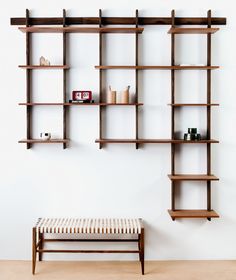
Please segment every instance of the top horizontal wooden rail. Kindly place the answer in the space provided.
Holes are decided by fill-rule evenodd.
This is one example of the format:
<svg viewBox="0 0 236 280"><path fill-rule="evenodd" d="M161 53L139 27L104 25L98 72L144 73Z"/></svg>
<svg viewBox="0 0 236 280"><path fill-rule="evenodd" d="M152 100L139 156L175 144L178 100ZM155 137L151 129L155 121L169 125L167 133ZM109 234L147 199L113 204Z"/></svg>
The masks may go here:
<svg viewBox="0 0 236 280"><path fill-rule="evenodd" d="M136 17L102 17L101 21L103 25L136 25ZM66 17L66 25L99 25L100 21L100 17ZM170 17L138 17L138 25L170 25L172 24L171 20L173 19ZM48 18L42 17L33 17L28 20L29 25L63 25L63 17L52 17ZM208 25L208 17L175 17L175 25ZM211 25L226 25L226 17L211 17ZM26 25L26 18L11 18L11 25Z"/></svg>

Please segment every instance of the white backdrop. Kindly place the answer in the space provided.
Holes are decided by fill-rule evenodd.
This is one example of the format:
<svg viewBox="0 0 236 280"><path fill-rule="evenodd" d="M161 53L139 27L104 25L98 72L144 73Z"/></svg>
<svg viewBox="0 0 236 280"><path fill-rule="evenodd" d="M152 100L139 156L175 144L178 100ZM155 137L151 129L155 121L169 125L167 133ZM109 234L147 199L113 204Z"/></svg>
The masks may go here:
<svg viewBox="0 0 236 280"><path fill-rule="evenodd" d="M146 258L151 260L182 259L232 259L236 257L235 233L236 232L235 203L236 194L234 173L236 148L235 141L235 78L236 20L234 16L233 1L189 1L185 0L167 1L154 0L118 1L80 1L64 0L50 1L9 0L4 3L0 19L1 41L1 84L0 122L1 132L0 158L1 162L0 191L0 259L29 259L31 255L31 227L38 217L47 216L117 217L142 217L146 224ZM212 109L212 137L220 140L220 144L212 145L212 172L220 178L220 182L212 184L212 206L222 217L209 222L205 220L192 220L172 221L167 212L170 206L170 182L166 176L170 171L170 144L145 145L138 150L132 145L108 145L100 151L94 141L98 136L98 107L70 108L68 124L69 128L70 148L63 150L61 145L34 145L30 151L25 146L16 142L25 136L25 109L16 104L25 101L25 71L18 68L18 64L25 64L25 35L18 31L16 26L10 26L10 17L25 17L25 8L30 8L32 16L61 16L63 8L67 9L68 16L97 16L99 8L103 9L103 16L133 16L137 7L141 16L170 16L171 10L176 9L176 16L197 17L204 17L210 7L214 16L227 17L227 25L221 27L221 31L212 36L212 64L222 67L212 72L212 102L219 102L221 106ZM170 88L170 71L153 71L139 71L140 100L145 103L140 112L140 137L149 138L170 138ZM71 69L68 76L68 96L73 89L91 89L96 95L98 91L98 70L94 70L94 65L98 65L98 35L72 34L69 38L68 58ZM169 26L144 26L145 30L140 37L140 48L139 59L141 65L170 65L170 37L167 33ZM183 102L205 101L206 89L206 73L202 71L183 71L176 73L176 101ZM111 35L105 35L104 53L104 64L123 64L132 65L134 61L134 35ZM33 76L33 95L35 101L61 101L62 91L62 71L34 71ZM105 136L113 138L134 138L134 108L107 108ZM206 63L206 37L197 35L177 36L176 43L176 63ZM38 63L39 56L44 55L54 64L62 64L62 34L35 34L33 38L33 62ZM62 126L62 109L58 107L38 107L33 109L33 134L36 138L41 131L51 131L54 136L61 136ZM182 145L177 156L177 171L188 173L205 173L206 152L204 145ZM184 183L181 187L177 201L177 206L185 208L205 208L206 187L200 183ZM177 130L183 133L190 127L197 127L203 135L206 127L205 109L197 108L184 108L177 111ZM126 85L131 85L131 92L134 93L134 71L113 70L106 72L105 84L107 88L110 83L119 93ZM50 259L135 259L136 256L87 255L83 256L51 255Z"/></svg>

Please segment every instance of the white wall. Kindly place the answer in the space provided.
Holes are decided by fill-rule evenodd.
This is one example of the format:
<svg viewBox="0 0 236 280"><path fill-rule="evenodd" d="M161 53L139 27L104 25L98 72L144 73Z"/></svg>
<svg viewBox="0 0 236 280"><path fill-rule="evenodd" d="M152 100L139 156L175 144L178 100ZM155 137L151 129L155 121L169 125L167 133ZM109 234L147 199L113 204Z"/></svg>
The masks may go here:
<svg viewBox="0 0 236 280"><path fill-rule="evenodd" d="M235 1L189 1L185 0L165 1L149 0L124 1L92 0L82 1L63 0L51 1L10 0L4 3L0 17L1 43L1 84L0 122L1 132L0 158L1 163L0 190L0 259L29 259L31 255L31 227L38 217L46 216L119 217L142 217L146 224L146 259L232 259L236 257L235 232L236 232L235 201L236 196L234 167L236 166L235 123L235 102L236 22L233 5ZM212 205L222 218L209 222L205 220L185 220L172 222L166 210L170 207L170 183L166 175L170 172L170 145L146 145L137 150L131 145L108 145L100 151L94 141L98 136L98 111L97 107L71 108L69 124L71 141L69 149L63 150L61 145L36 145L29 151L25 146L16 142L25 136L25 108L19 107L16 103L25 101L25 71L18 69L18 64L25 64L25 35L18 31L16 26L10 26L10 17L24 17L26 8L30 8L32 16L61 16L63 7L67 9L69 16L97 16L99 7L103 9L104 16L133 16L137 7L140 11L140 16L169 16L172 9L176 9L176 16L204 16L210 7L214 16L227 17L227 26L222 26L221 31L214 35L212 41L212 63L222 67L212 73L212 100L221 104L219 108L212 109L213 130L211 135L221 143L212 147L212 172L221 178L219 183L213 183L212 192ZM170 71L140 71L140 100L145 103L140 113L140 137L170 138L170 109L166 104L170 102ZM69 58L71 67L69 78L68 94L74 89L90 89L98 93L98 71L93 68L98 64L98 35L70 35ZM145 26L145 31L140 37L140 64L153 65L170 65L170 37L167 33L168 26ZM185 71L176 73L177 101L203 101L206 93L206 73L198 71ZM106 64L134 64L134 35L106 35ZM58 71L41 72L34 72L34 96L36 101L60 101L62 93L62 73ZM106 129L106 137L134 137L134 108L107 108ZM206 63L206 41L204 36L178 36L176 51L177 63ZM50 131L56 136L61 136L62 109L55 107L34 108L34 123L33 134L36 138L41 131ZM205 172L205 147L198 145L186 145L179 148L177 172ZM55 63L62 63L61 35L34 34L34 62L37 63L39 56L44 55ZM183 184L178 201L179 207L194 208L205 207L205 187L200 183ZM198 127L203 134L206 126L204 109L179 109L177 129L183 133L188 127ZM130 71L108 71L105 85L110 84L118 90L129 84L134 93L134 73ZM84 259L126 259L135 259L137 256L61 256L57 255L50 258L65 259L71 258Z"/></svg>

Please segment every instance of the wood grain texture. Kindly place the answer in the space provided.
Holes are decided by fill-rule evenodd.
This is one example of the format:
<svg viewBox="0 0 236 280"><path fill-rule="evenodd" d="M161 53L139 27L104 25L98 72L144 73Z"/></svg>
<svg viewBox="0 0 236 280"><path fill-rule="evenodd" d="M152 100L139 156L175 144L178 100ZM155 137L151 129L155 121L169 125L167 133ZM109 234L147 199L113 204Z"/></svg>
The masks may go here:
<svg viewBox="0 0 236 280"><path fill-rule="evenodd" d="M175 25L208 25L208 17L175 17ZM136 22L136 17L103 17L102 20L104 25L134 25ZM172 21L172 17L139 17L139 25L171 25ZM66 19L67 25L84 25L82 24L91 25L98 25L100 21L100 17L67 17ZM63 17L52 17L48 18L42 17L34 17L30 19L30 25L63 25ZM226 17L212 17L212 25L226 25ZM11 18L11 25L26 25L26 18L19 17L21 18Z"/></svg>
<svg viewBox="0 0 236 280"><path fill-rule="evenodd" d="M137 32L135 35L135 66L138 66L139 62L139 36ZM138 102L139 98L139 81L138 70L136 67L135 72L135 102ZM137 140L139 137L139 109L136 105L135 112L135 136ZM135 27L138 28L138 24L139 20L138 10L137 9L135 14L136 18ZM139 148L139 144L137 143L135 144L137 150Z"/></svg>
<svg viewBox="0 0 236 280"><path fill-rule="evenodd" d="M144 104L142 103L131 103L127 104L121 103L71 103L53 102L51 103L45 102L41 103L18 103L18 105L27 106L51 106L55 105L55 106L59 105L66 106L101 106L141 106Z"/></svg>
<svg viewBox="0 0 236 280"><path fill-rule="evenodd" d="M171 62L171 67L172 65L171 72L171 103L175 103L175 71L173 67L175 66L175 34L171 34L171 58L170 56ZM175 107L171 107L171 128L170 126L171 132L171 139L173 140L175 137ZM172 141L171 146L171 174L175 174L175 154L176 148L174 143ZM175 192L176 190L175 185L175 181L171 181L171 209L175 211ZM171 23L173 29L175 26L175 10L171 10Z"/></svg>
<svg viewBox="0 0 236 280"><path fill-rule="evenodd" d="M168 34L213 34L217 32L218 30L219 32L219 28L177 28L173 27L169 29Z"/></svg>
<svg viewBox="0 0 236 280"><path fill-rule="evenodd" d="M64 239L56 238L54 239L44 239L44 242L75 242L116 242L120 243L125 242L138 242L138 239L106 239L102 238L96 239L97 238L85 239L68 239L62 238Z"/></svg>
<svg viewBox="0 0 236 280"><path fill-rule="evenodd" d="M20 65L17 67L24 69L37 69L35 70L40 69L68 69L71 68L67 65L52 65L48 66L34 65Z"/></svg>
<svg viewBox="0 0 236 280"><path fill-rule="evenodd" d="M189 181L217 181L220 179L213 175L201 174L177 174L173 175L169 174L168 176L170 180Z"/></svg>
<svg viewBox="0 0 236 280"><path fill-rule="evenodd" d="M168 212L172 219L185 218L219 218L219 215L213 210L210 211L206 210L179 210L171 211L173 210L168 210Z"/></svg>
<svg viewBox="0 0 236 280"><path fill-rule="evenodd" d="M207 65L211 67L211 48L212 44L211 43L211 38L212 36L209 32L207 35ZM207 69L207 103L211 103L211 71ZM211 138L211 107L207 107L207 133L207 138ZM207 143L207 174L211 174L211 145ZM207 181L207 200L206 198L207 206L207 210L211 210L211 181ZM211 10L209 10L207 14L208 20L208 28L211 28Z"/></svg>
<svg viewBox="0 0 236 280"><path fill-rule="evenodd" d="M187 106L192 107L190 106L196 107L194 106L199 107L197 106L202 107L215 106L219 106L219 104L217 103L213 103L209 104L205 103L176 103L172 104L168 104L169 106L178 107L182 107L186 106L187 108Z"/></svg>
<svg viewBox="0 0 236 280"><path fill-rule="evenodd" d="M24 139L17 142L20 143L28 143L33 144L37 143L48 144L54 144L65 143L69 142L69 139L52 139L48 140L34 139Z"/></svg>
<svg viewBox="0 0 236 280"><path fill-rule="evenodd" d="M145 267L146 277L141 277L139 271L139 262L135 260L133 261L110 261L99 261L101 260L93 261L75 261L70 260L66 261L47 261L41 262L38 266L39 270L36 276L36 280L95 280L99 279L106 280L132 280L139 280L143 279L154 280L189 280L194 278L203 280L231 280L235 279L236 271L236 260L192 260L180 261L176 260L170 261L145 261ZM1 276L2 280L28 280L34 278L29 275L30 261L12 261L0 260L0 266ZM201 225L208 226L203 223Z"/></svg>
<svg viewBox="0 0 236 280"><path fill-rule="evenodd" d="M26 102L31 102L32 98L32 73L30 69L27 69L26 72ZM27 107L26 110L26 138L29 139L32 137L32 111L30 107ZM26 36L26 65L30 65L31 64L32 56L32 38L31 34L27 33ZM26 19L25 23L28 28L29 24L30 14L28 9L26 9ZM31 144L29 143L27 143L27 149L29 149L31 148Z"/></svg>
<svg viewBox="0 0 236 280"><path fill-rule="evenodd" d="M137 250L57 250L49 249L39 250L38 248L37 252L48 253L120 253L118 254L123 253L139 253L139 251Z"/></svg>
<svg viewBox="0 0 236 280"><path fill-rule="evenodd" d="M63 33L62 40L63 49L62 50L63 61L63 65L66 65L67 63L67 34L65 33ZM69 107L63 106L63 127L62 131L63 135L63 139L65 139L68 137L67 134L67 108ZM67 81L67 73L66 68L63 68L63 95L62 97L64 104L66 101ZM63 9L63 28L67 27L66 26L66 11L67 10ZM63 149L66 149L67 147L67 143L63 143Z"/></svg>
<svg viewBox="0 0 236 280"><path fill-rule="evenodd" d="M198 144L215 143L219 143L219 141L211 139L211 140L190 141L181 140L167 139L96 139L95 142L98 143L108 143L113 144L117 143L122 144L132 143L147 144L163 143L164 144L172 143L177 144Z"/></svg>
<svg viewBox="0 0 236 280"><path fill-rule="evenodd" d="M145 28L124 28L118 27L114 28L112 27L108 28L104 27L58 27L37 27L33 26L35 27L20 27L18 28L21 32L26 33L142 33L144 29Z"/></svg>
<svg viewBox="0 0 236 280"><path fill-rule="evenodd" d="M170 70L212 70L217 69L220 67L218 66L183 66L177 65L171 66L162 66L158 65L148 66L144 66L126 65L102 65L100 66L95 66L95 69L100 69L104 70L111 69L128 69L133 70L131 69L148 70Z"/></svg>

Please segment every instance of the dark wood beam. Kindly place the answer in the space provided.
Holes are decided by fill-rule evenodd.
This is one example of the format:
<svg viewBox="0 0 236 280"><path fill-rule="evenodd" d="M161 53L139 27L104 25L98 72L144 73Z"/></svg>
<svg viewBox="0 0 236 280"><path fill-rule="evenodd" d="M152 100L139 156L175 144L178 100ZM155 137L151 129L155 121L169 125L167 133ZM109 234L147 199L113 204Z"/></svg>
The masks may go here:
<svg viewBox="0 0 236 280"><path fill-rule="evenodd" d="M136 24L136 17L102 17L102 21L103 25L132 25ZM138 17L138 25L171 25L171 17ZM175 17L175 25L208 25L208 17ZM29 18L29 25L63 25L63 17L53 17L49 18L36 17L32 18ZM99 17L67 17L66 20L67 25L73 25L71 24L80 25L86 24L91 25L98 25L100 21ZM226 25L226 17L211 17L211 25ZM11 18L11 25L26 25L26 18Z"/></svg>

